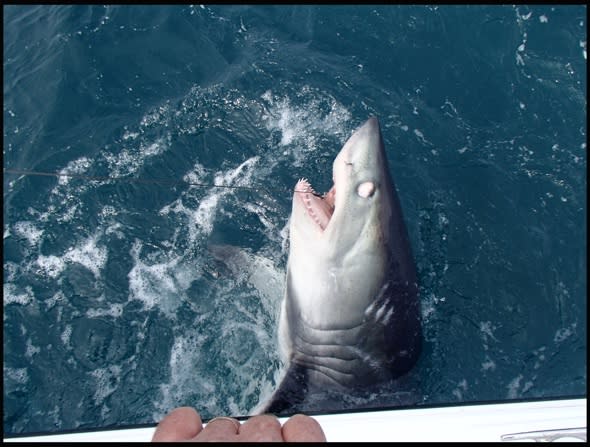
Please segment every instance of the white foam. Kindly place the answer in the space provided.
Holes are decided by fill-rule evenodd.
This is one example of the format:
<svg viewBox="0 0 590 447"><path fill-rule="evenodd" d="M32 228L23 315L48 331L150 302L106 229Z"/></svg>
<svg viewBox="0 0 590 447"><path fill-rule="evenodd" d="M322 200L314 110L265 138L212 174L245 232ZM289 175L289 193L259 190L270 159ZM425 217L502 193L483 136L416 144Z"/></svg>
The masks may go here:
<svg viewBox="0 0 590 447"><path fill-rule="evenodd" d="M521 392L521 396L522 395L529 391L533 386L534 385L532 381L526 381Z"/></svg>
<svg viewBox="0 0 590 447"><path fill-rule="evenodd" d="M303 98L303 105L293 105L288 97L278 98L274 96L271 91L267 91L261 96L263 100L269 103L268 114L263 116L268 130L273 131L277 130L281 132L280 146L292 146L291 153L295 159L294 163L298 166L305 162L307 152L316 150L319 138L324 138L328 135L338 136L341 140L348 136L347 122L352 118L350 112L340 103L330 96L319 90L315 90L308 86L304 86L297 94L298 98Z"/></svg>
<svg viewBox="0 0 590 447"><path fill-rule="evenodd" d="M14 224L13 228L15 234L26 239L31 246L37 246L42 236L44 231L37 228L37 227L33 222L29 221L21 221Z"/></svg>
<svg viewBox="0 0 590 447"><path fill-rule="evenodd" d="M63 344L68 347L70 346L70 342L72 331L72 326L68 324L67 324L64 329L64 330L61 335L61 339Z"/></svg>
<svg viewBox="0 0 590 447"><path fill-rule="evenodd" d="M29 381L29 377L28 373L27 368L12 368L4 366L3 369L4 377L12 380L20 384L25 384Z"/></svg>
<svg viewBox="0 0 590 447"><path fill-rule="evenodd" d="M150 264L144 263L140 258L142 243L136 239L131 250L131 254L134 260L134 266L128 274L129 281L130 299L141 301L147 310L157 306L169 316L174 317L175 312L182 300L186 298L185 291L190 285L190 281L186 277L186 271L179 264L181 259L180 255L165 262Z"/></svg>
<svg viewBox="0 0 590 447"><path fill-rule="evenodd" d="M195 279L196 275L194 265L188 265L185 263L177 263L174 267L173 272L174 278L177 285L183 292L187 290Z"/></svg>
<svg viewBox="0 0 590 447"><path fill-rule="evenodd" d="M496 326L493 325L491 321L487 321L483 322L484 321L480 322L480 331L483 335L486 342L488 337L495 341L498 341L495 337L493 332L496 330Z"/></svg>
<svg viewBox="0 0 590 447"><path fill-rule="evenodd" d="M481 368L482 371L494 371L496 368L496 363L492 360L486 355L485 361L482 363Z"/></svg>
<svg viewBox="0 0 590 447"><path fill-rule="evenodd" d="M274 371L272 380L261 381L259 387L259 396L258 401L250 411L249 414L256 414L263 410L263 406L271 397L275 391L276 387L282 380L286 372L285 364L280 367L275 369Z"/></svg>
<svg viewBox="0 0 590 447"><path fill-rule="evenodd" d="M151 126L155 124L160 124L165 121L165 117L169 114L170 108L168 104L163 105L158 107L150 111L141 119L140 124L141 128L146 128Z"/></svg>
<svg viewBox="0 0 590 447"><path fill-rule="evenodd" d="M431 300L428 302L425 301L422 305L422 317L423 321L429 321L430 317L435 314L436 310L434 300Z"/></svg>
<svg viewBox="0 0 590 447"><path fill-rule="evenodd" d="M271 260L261 257L255 256L252 263L252 270L249 279L250 284L260 293L263 300L264 307L270 315L277 315L280 305L280 299L284 289L284 273L283 269L279 269Z"/></svg>
<svg viewBox="0 0 590 447"><path fill-rule="evenodd" d="M520 374L512 380L507 386L508 390L507 397L509 399L514 399L519 397L519 390L523 376L524 375Z"/></svg>
<svg viewBox="0 0 590 447"><path fill-rule="evenodd" d="M4 271L4 282L7 283L14 282L20 270L20 265L14 262L5 260L4 263L3 267Z"/></svg>
<svg viewBox="0 0 590 447"><path fill-rule="evenodd" d="M107 308L88 309L85 315L91 318L97 317L108 316L115 318L122 316L123 312L123 304L119 303L116 303ZM104 294L101 300L98 301L104 301Z"/></svg>
<svg viewBox="0 0 590 447"><path fill-rule="evenodd" d="M184 402L188 393L208 396L200 408L201 412L216 405L215 396L215 384L202 375L196 374L195 369L202 363L200 346L206 341L206 337L187 334L175 337L170 356L170 381L160 385L160 395L154 402L155 411L154 420L160 420L165 413L178 406L178 402Z"/></svg>
<svg viewBox="0 0 590 447"><path fill-rule="evenodd" d="M577 325L578 324L574 323L569 327L565 328L561 328L556 331L553 339L555 343L560 343L566 340L574 334Z"/></svg>
<svg viewBox="0 0 590 447"><path fill-rule="evenodd" d="M119 214L117 210L113 206L109 205L105 205L102 209L99 214L99 216L105 218L103 217L115 216Z"/></svg>
<svg viewBox="0 0 590 447"><path fill-rule="evenodd" d="M238 394L234 394L230 407L235 414L245 414L251 409L253 398L257 399L265 383L269 382L269 376L274 371L273 358L266 353L274 352L275 340L271 332L265 326L266 312L258 312L254 314L238 301L237 306L239 315L246 317L246 322L238 323L231 319L225 319L222 323L221 338L223 342L225 363L230 369L235 381L240 384ZM266 366L265 371L260 372L261 355ZM245 351L243 343L246 339L250 339L248 343L249 350ZM256 342L257 347L252 346ZM278 360L278 354L274 361ZM251 340L252 336L256 341Z"/></svg>
<svg viewBox="0 0 590 447"><path fill-rule="evenodd" d="M107 260L108 254L106 247L100 247L97 245L98 235L94 235L89 237L78 245L74 247L69 248L62 257L51 255L47 256L41 255L34 261L39 269L37 273L45 275L51 278L57 278L64 270L68 262L75 262L82 265L92 272L95 278L100 278L100 272Z"/></svg>
<svg viewBox="0 0 590 447"><path fill-rule="evenodd" d="M220 319L213 316L214 324L220 324L219 329L202 331L202 322L211 323L211 314L198 316L190 326L196 329L192 331L184 331L175 337L170 356L169 382L160 385L160 396L154 399L154 406L158 412L153 415L156 419L188 399L198 397L202 414L213 415L221 413L245 414L251 409L253 400L257 399L262 388L271 389L268 378L274 371L273 363L264 361L269 364L266 373L260 373L260 356L265 356L274 344L274 338L268 329L268 315L263 308L254 309L243 302L241 293L236 289L234 281L224 281L220 287L227 286L225 290L220 290L217 297L225 296L232 292L232 299L222 309L228 314ZM220 389L221 383L219 377L211 377L207 370L213 361L220 364L227 371L231 384L224 389ZM205 352L201 348L205 345L220 348L219 359L202 358ZM243 254L242 250L231 248L227 259L229 268L236 256ZM261 346L244 352L244 337L248 338L248 347ZM231 317L239 315L239 319Z"/></svg>
<svg viewBox="0 0 590 447"><path fill-rule="evenodd" d="M254 168L259 160L257 155L246 160L237 167L226 171L220 171L215 174L215 185L224 185L247 186L252 176Z"/></svg>
<svg viewBox="0 0 590 447"><path fill-rule="evenodd" d="M26 342L26 347L25 356L28 358L32 358L33 355L37 354L41 351L40 347L32 345L32 341L29 337Z"/></svg>
<svg viewBox="0 0 590 447"><path fill-rule="evenodd" d="M533 350L533 354L538 358L535 362L534 369L539 369L542 365L542 364L546 359L545 350L546 352L546 348L547 347L543 346L536 350Z"/></svg>
<svg viewBox="0 0 590 447"><path fill-rule="evenodd" d="M45 301L47 311L48 310L50 309L58 303L62 302L62 301L66 300L66 298L64 294L61 290L56 293L52 297Z"/></svg>
<svg viewBox="0 0 590 447"><path fill-rule="evenodd" d="M124 141L125 140L132 139L132 140L136 139L139 135L139 132L130 132L126 130L122 137Z"/></svg>
<svg viewBox="0 0 590 447"><path fill-rule="evenodd" d="M61 274L65 267L65 263L63 259L53 255L46 256L41 255L37 258L36 263L40 269L40 273L44 274L52 278L56 278L60 274Z"/></svg>
<svg viewBox="0 0 590 447"><path fill-rule="evenodd" d="M116 177L130 175L136 173L145 163L148 160L163 153L169 148L171 136L169 134L165 137L159 137L156 141L147 143L140 143L139 148L123 148L115 154L105 154L104 157L108 164L112 176Z"/></svg>
<svg viewBox="0 0 590 447"><path fill-rule="evenodd" d="M9 304L14 304L27 305L32 302L34 298L34 294L30 286L26 286L24 292L21 292L15 284L11 283L4 283L3 288L3 303L5 306Z"/></svg>
<svg viewBox="0 0 590 447"><path fill-rule="evenodd" d="M82 265L91 271L97 279L100 278L101 273L100 272L107 260L108 254L106 247L101 247L97 246L98 235L94 235L89 237L80 244L67 250L63 257L64 260L70 262L76 262Z"/></svg>
<svg viewBox="0 0 590 447"><path fill-rule="evenodd" d="M166 215L172 212L185 215L189 221L187 226L188 230L189 244L192 246L201 238L207 237L212 232L220 200L229 194L233 194L234 190L230 188L221 188L215 187L209 189L207 193L203 198L199 199L199 204L196 210L189 209L184 203L183 197L194 194L194 187L185 192L182 196L170 204L165 206L160 210L160 214ZM251 183L251 179L259 159L257 155L246 160L235 168L215 173L213 183L219 186L247 186ZM184 176L185 180L197 183L205 183L200 179L205 175L201 166L197 164L191 173Z"/></svg>
<svg viewBox="0 0 590 447"><path fill-rule="evenodd" d="M75 204L65 210L61 217L57 218L59 222L68 222L72 220L75 216L77 211L79 211L80 207L80 203L76 202ZM65 197L66 203L71 203L73 199L73 195L69 194ZM80 188L77 192L80 194L87 188Z"/></svg>
<svg viewBox="0 0 590 447"><path fill-rule="evenodd" d="M81 157L68 163L68 165L59 172L61 175L58 179L58 184L63 186L68 184L71 179L70 175L77 175L84 174L92 166L92 162L89 158L85 157ZM53 192L57 192L58 190L54 188Z"/></svg>
<svg viewBox="0 0 590 447"><path fill-rule="evenodd" d="M183 180L188 183L203 183L203 178L206 176L207 172L203 165L197 162L196 162L191 171L183 176Z"/></svg>
<svg viewBox="0 0 590 447"><path fill-rule="evenodd" d="M468 385L466 379L463 379L462 381L458 383L456 388L452 391L452 393L457 399L462 401L463 399L463 392L467 391L468 387Z"/></svg>
<svg viewBox="0 0 590 447"><path fill-rule="evenodd" d="M90 376L94 377L96 383L94 396L93 397L96 404L100 404L110 395L116 390L120 382L122 368L118 365L112 365L106 368L98 368L90 372Z"/></svg>
<svg viewBox="0 0 590 447"><path fill-rule="evenodd" d="M215 216L215 212L218 203L223 193L212 193L200 201L198 208L192 213L188 214L195 225L191 225L191 228L197 228L201 230L197 233L193 232L192 231L190 241L193 242L197 239L197 234L202 235L209 235L213 229L213 223Z"/></svg>
<svg viewBox="0 0 590 447"><path fill-rule="evenodd" d="M270 241L276 241L274 242L281 240L277 236L276 225L273 223L272 218L267 217L267 208L261 205L249 202L245 202L243 205L244 209L248 211L257 216L262 225L264 226L266 231L264 236Z"/></svg>
<svg viewBox="0 0 590 447"><path fill-rule="evenodd" d="M414 129L414 133L420 142L424 144L430 144L430 142L425 138L423 133L418 129Z"/></svg>
<svg viewBox="0 0 590 447"><path fill-rule="evenodd" d="M47 210L42 213L29 209L29 213L33 215L37 215L40 221L47 222L51 219L61 223L70 221L82 213L80 197L89 189L92 183L87 181L83 182L79 181L71 184L72 176L81 175L87 172L94 162L85 156L71 162L64 168L60 172L57 185L52 189Z"/></svg>

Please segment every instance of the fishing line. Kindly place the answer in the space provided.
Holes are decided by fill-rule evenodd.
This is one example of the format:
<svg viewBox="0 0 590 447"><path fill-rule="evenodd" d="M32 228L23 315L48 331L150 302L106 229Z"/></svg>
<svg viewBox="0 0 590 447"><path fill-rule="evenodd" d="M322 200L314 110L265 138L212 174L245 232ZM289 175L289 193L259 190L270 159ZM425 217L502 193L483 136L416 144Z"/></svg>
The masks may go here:
<svg viewBox="0 0 590 447"><path fill-rule="evenodd" d="M178 185L183 184L197 187L210 188L236 189L263 192L268 193L269 189L265 187L255 187L232 185L225 185L201 183L174 179L150 179L131 177L89 176L91 175L76 174L56 172L48 172L19 169L8 169L4 168L3 173L8 174L28 176L63 177L75 178L84 180L103 181L115 181L133 183L155 184L166 185ZM315 192L307 191L295 190L294 192L311 193L316 196L323 197ZM278 191L278 188L269 188L273 190Z"/></svg>

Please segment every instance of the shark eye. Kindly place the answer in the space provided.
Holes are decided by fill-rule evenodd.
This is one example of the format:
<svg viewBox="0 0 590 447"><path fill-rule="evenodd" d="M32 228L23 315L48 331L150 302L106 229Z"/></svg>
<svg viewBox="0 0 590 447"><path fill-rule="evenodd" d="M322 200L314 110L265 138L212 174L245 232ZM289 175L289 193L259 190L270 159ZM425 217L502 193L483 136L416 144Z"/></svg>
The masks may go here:
<svg viewBox="0 0 590 447"><path fill-rule="evenodd" d="M376 188L375 189L375 184L372 182L368 181L368 182L361 183L357 188L357 193L360 197L365 198L371 197L374 193Z"/></svg>

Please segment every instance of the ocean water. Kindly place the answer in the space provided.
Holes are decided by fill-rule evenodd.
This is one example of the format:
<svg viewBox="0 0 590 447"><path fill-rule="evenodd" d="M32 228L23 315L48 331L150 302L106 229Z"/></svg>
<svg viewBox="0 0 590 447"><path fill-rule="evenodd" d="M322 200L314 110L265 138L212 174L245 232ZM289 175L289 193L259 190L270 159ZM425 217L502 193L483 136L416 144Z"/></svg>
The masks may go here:
<svg viewBox="0 0 590 447"><path fill-rule="evenodd" d="M207 418L221 414L246 415L274 389L281 368L275 336L279 305L283 291L292 190L298 178L307 177L319 192L330 189L332 160L353 130L370 116L378 116L409 232L421 285L424 349L412 375L421 406L586 395L587 283L587 21L586 6L186 6L12 6L4 6L3 199L3 426L5 435L155 423L175 406L193 405ZM16 174L17 169L60 175Z"/></svg>

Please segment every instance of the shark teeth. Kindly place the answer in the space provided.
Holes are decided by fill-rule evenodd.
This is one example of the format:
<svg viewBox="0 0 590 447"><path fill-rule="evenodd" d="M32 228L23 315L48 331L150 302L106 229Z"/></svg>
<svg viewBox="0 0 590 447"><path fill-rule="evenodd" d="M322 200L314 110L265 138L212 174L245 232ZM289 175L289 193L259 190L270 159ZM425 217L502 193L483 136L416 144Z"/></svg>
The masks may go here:
<svg viewBox="0 0 590 447"><path fill-rule="evenodd" d="M306 178L300 178L298 182L295 189L297 192L301 192L308 193L316 194L315 190L313 188L309 182Z"/></svg>
<svg viewBox="0 0 590 447"><path fill-rule="evenodd" d="M304 199L309 216L313 219L318 226L323 230L325 229L325 226L320 220L313 208L310 196L307 193Z"/></svg>
<svg viewBox="0 0 590 447"><path fill-rule="evenodd" d="M297 183L295 187L295 193L299 193L299 198L303 204L308 215L322 231L326 229L334 210L334 203L333 198L334 194L333 189L327 194L323 196L318 195L306 178L301 178Z"/></svg>

